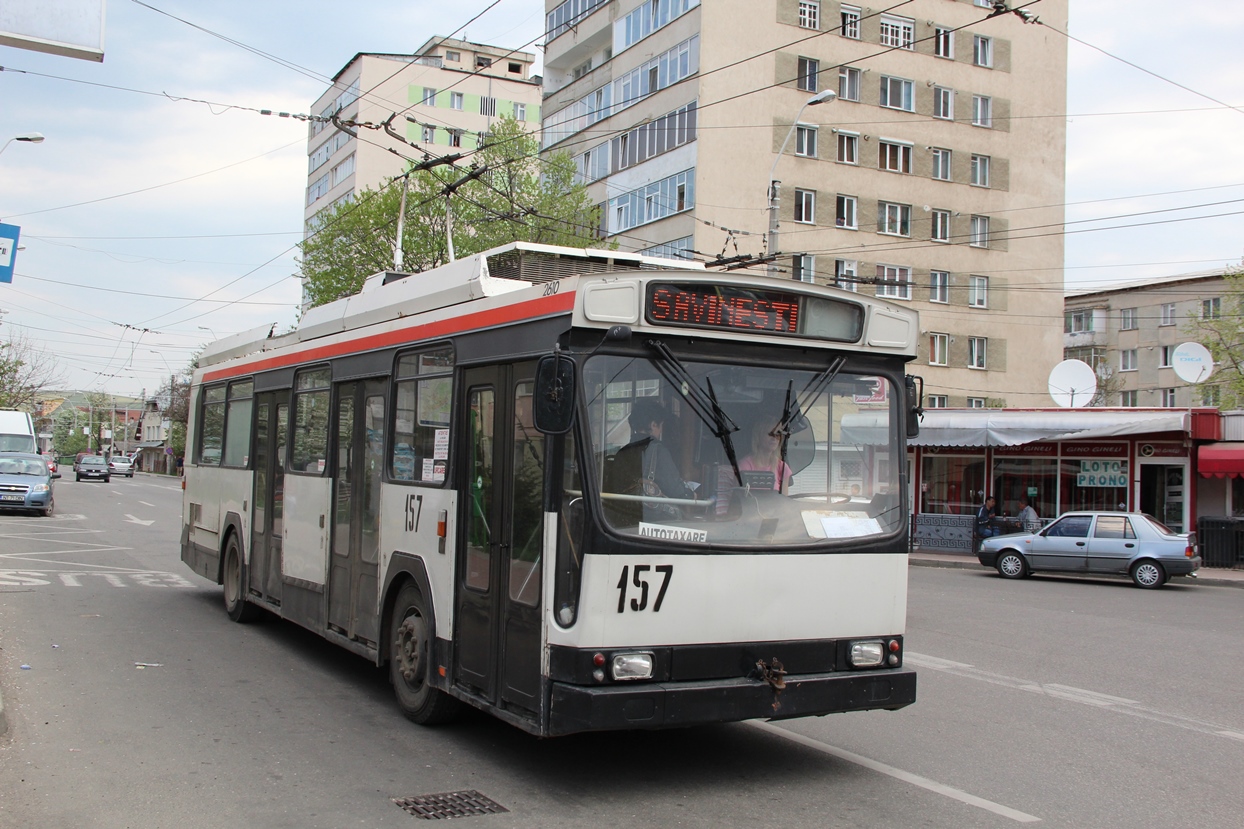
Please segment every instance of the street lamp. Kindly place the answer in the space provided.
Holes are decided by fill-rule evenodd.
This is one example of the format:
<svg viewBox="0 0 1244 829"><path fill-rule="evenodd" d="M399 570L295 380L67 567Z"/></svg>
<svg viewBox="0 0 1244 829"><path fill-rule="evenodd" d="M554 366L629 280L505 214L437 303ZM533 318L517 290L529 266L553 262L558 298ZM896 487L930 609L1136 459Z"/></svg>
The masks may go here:
<svg viewBox="0 0 1244 829"><path fill-rule="evenodd" d="M198 329L206 331L212 334L214 340L218 340L219 338L214 331L210 328L206 326L197 326Z"/></svg>
<svg viewBox="0 0 1244 829"><path fill-rule="evenodd" d="M810 97L799 109L777 153L769 174L769 209L768 254L773 257L778 251L778 214L780 195L780 181L774 178L776 168L788 142L798 126L800 117L806 108L831 101L836 97L836 92L830 89L826 89ZM777 276L777 268L772 262L769 267L770 276Z"/></svg>
<svg viewBox="0 0 1244 829"><path fill-rule="evenodd" d="M11 138L6 141L3 147L0 147L0 154L14 141L32 143L41 143L46 139L43 134L36 132L31 132L18 135Z"/></svg>

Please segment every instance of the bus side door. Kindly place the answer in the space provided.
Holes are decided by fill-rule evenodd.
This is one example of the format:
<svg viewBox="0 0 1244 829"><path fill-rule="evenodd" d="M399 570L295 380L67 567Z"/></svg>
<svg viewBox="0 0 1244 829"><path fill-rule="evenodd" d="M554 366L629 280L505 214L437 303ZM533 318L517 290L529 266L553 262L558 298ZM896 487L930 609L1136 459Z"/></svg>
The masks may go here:
<svg viewBox="0 0 1244 829"><path fill-rule="evenodd" d="M455 646L456 682L489 702L539 714L540 694L543 515L542 510L544 439L531 423L531 400L535 363L466 369L464 405L459 407L459 443L455 481L460 494Z"/></svg>
<svg viewBox="0 0 1244 829"><path fill-rule="evenodd" d="M288 391L262 392L256 395L256 410L254 456L254 489L252 501L252 534L249 588L252 593L258 593L270 604L277 606L281 604L284 466L289 417Z"/></svg>

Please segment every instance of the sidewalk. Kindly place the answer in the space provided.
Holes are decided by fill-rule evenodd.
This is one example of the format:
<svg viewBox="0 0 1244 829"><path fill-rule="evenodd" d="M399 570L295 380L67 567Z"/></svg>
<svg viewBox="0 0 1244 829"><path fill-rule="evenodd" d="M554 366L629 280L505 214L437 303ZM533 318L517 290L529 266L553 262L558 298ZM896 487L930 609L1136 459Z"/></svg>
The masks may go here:
<svg viewBox="0 0 1244 829"><path fill-rule="evenodd" d="M918 550L910 553L909 562L913 566L936 567L962 569L986 569L973 555L965 554L923 552ZM1244 569L1207 568L1203 567L1195 574L1195 578L1188 578L1185 583L1194 584L1204 584L1244 588Z"/></svg>

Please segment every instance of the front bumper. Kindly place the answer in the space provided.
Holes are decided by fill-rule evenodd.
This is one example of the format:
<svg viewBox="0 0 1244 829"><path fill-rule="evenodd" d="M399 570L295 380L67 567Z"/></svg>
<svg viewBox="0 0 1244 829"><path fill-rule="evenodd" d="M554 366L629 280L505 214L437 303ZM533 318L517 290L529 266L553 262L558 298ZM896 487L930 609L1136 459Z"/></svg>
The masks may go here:
<svg viewBox="0 0 1244 829"><path fill-rule="evenodd" d="M19 509L23 510L32 509L45 509L50 502L52 497L50 492L42 492L44 493L30 494L26 495L22 500L0 500L0 509Z"/></svg>
<svg viewBox="0 0 1244 829"><path fill-rule="evenodd" d="M592 687L555 682L552 687L549 723L549 736L588 731L665 728L754 719L784 719L848 711L897 710L913 703L916 697L916 673L908 668L786 676L784 689L779 692L763 681L744 678L697 681L641 683Z"/></svg>

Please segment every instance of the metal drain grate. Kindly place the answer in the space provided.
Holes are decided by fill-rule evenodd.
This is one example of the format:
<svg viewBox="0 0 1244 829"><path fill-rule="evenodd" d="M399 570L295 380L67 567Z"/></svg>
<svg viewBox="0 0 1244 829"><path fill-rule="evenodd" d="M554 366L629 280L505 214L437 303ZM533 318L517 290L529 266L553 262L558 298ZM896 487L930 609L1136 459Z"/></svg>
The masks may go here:
<svg viewBox="0 0 1244 829"><path fill-rule="evenodd" d="M393 802L408 813L422 819L446 819L508 812L508 810L475 790L434 794L403 798L394 798Z"/></svg>

